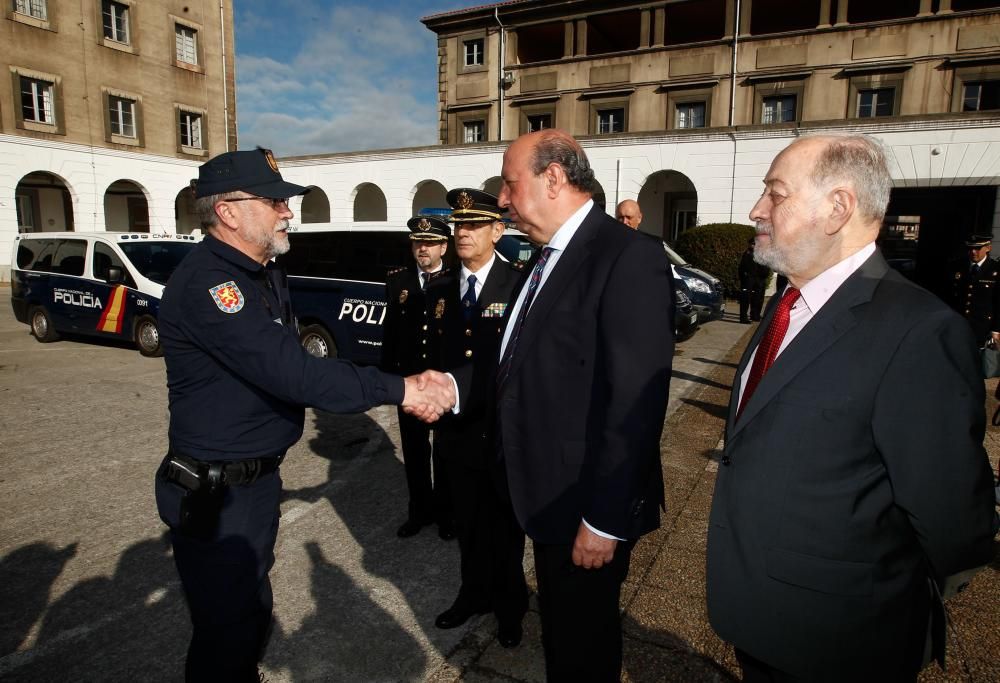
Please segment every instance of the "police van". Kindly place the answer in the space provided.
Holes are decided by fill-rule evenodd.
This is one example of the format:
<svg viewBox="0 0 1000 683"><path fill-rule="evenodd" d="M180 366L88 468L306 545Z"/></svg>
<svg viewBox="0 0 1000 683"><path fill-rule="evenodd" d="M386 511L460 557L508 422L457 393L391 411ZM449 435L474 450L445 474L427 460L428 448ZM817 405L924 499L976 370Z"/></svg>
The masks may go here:
<svg viewBox="0 0 1000 683"><path fill-rule="evenodd" d="M110 232L89 233L67 232L24 234L15 236L11 264L11 302L16 319L30 326L32 333L39 342L56 341L61 333L87 335L134 342L143 356L160 356L162 351L157 324L158 309L164 286L177 265L196 245L201 236Z"/></svg>
<svg viewBox="0 0 1000 683"><path fill-rule="evenodd" d="M331 231L298 231L289 233L290 251L275 260L287 270L292 307L299 324L300 339L305 349L317 357L338 357L364 364L377 364L381 358L382 331L386 313L385 285L387 273L393 269L414 264L408 230L335 230ZM501 238L497 250L509 260L527 260L534 248L523 236L508 234ZM457 260L451 240L444 259L446 266L456 267Z"/></svg>

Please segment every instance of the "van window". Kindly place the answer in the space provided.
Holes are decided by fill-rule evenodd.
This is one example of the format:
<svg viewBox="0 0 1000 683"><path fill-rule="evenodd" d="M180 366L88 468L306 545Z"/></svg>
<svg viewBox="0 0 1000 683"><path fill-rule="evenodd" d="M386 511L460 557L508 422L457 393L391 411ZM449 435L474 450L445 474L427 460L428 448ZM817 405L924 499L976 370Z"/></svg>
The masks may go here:
<svg viewBox="0 0 1000 683"><path fill-rule="evenodd" d="M93 277L100 280L109 281L108 272L110 267L116 267L120 268L123 275L123 284L134 289L136 285L128 270L124 265L122 261L114 250L108 245L98 241L94 245L94 250L92 272Z"/></svg>
<svg viewBox="0 0 1000 683"><path fill-rule="evenodd" d="M83 276L87 244L86 240L67 239L69 240L60 240L56 248L52 264L51 272L74 276Z"/></svg>
<svg viewBox="0 0 1000 683"><path fill-rule="evenodd" d="M18 269L29 270L48 270L55 250L56 241L52 239L37 239L33 240L22 240L19 244L16 260Z"/></svg>
<svg viewBox="0 0 1000 683"><path fill-rule="evenodd" d="M143 242L120 242L119 246L141 275L158 284L165 284L181 260L196 247L196 242Z"/></svg>
<svg viewBox="0 0 1000 683"><path fill-rule="evenodd" d="M387 272L391 269L407 265L413 261L408 232L337 232L289 233L291 247L288 253L277 258L277 262L285 268L289 275L354 280L384 283Z"/></svg>

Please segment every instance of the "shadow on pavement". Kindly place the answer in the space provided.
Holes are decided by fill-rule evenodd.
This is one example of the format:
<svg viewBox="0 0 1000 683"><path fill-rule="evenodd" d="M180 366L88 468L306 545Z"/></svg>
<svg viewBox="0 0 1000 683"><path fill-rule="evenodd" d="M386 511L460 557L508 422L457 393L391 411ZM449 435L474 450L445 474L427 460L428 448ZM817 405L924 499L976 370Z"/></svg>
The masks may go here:
<svg viewBox="0 0 1000 683"><path fill-rule="evenodd" d="M704 385L709 386L727 391L731 390L731 385L721 383L683 371L673 370L671 376L672 378L680 380L685 380Z"/></svg>

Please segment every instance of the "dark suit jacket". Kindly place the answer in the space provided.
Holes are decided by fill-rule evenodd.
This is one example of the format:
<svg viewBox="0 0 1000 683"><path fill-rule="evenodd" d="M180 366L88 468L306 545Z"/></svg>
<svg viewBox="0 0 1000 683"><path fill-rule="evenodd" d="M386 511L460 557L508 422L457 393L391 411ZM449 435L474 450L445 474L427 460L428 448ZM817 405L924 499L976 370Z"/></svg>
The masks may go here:
<svg viewBox="0 0 1000 683"><path fill-rule="evenodd" d="M459 373L468 368L470 383L468 393L463 397L460 416L445 415L438 424L438 436L443 447L441 453L446 457L461 459L462 463L474 469L486 469L495 452L492 442L496 392L494 382L504 314L521 276L522 271L497 256L484 283L471 318L467 321L462 311L459 281L461 270L454 270L449 275L433 280L426 290L427 306L429 310L432 365L435 369Z"/></svg>
<svg viewBox="0 0 1000 683"><path fill-rule="evenodd" d="M418 277L416 264L411 266L390 271L387 276L386 288L387 308L384 324L380 367L383 371L404 375L422 372L430 367L429 352L427 348L428 314L425 303L425 297ZM449 272L445 269L433 274L434 278L445 276Z"/></svg>
<svg viewBox="0 0 1000 683"><path fill-rule="evenodd" d="M935 297L892 271L878 252L849 277L775 361L735 422L742 372L767 327L779 297L774 297L736 372L722 457L711 511L707 563L708 612L712 626L721 637L768 664L808 680L896 680L903 653L923 644L931 604L928 575L938 579L988 562L991 554L992 481L984 448L984 390L975 345L967 325Z"/></svg>
<svg viewBox="0 0 1000 683"><path fill-rule="evenodd" d="M506 382L498 396L497 417L501 441L500 465L505 467L514 509L521 526L532 539L543 543L572 544L582 517L595 528L621 538L633 539L657 527L664 497L660 461L660 439L667 401L673 348L673 283L669 264L661 246L613 220L595 205L549 274L532 305L514 352ZM525 266L522 282L528 278L537 256ZM504 325L512 324L513 296Z"/></svg>

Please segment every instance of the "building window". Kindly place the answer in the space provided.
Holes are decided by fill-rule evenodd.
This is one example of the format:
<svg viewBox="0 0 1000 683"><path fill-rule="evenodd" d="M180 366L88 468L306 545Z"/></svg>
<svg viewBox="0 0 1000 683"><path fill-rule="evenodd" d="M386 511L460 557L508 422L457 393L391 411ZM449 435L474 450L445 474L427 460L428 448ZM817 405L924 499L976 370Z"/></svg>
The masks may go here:
<svg viewBox="0 0 1000 683"><path fill-rule="evenodd" d="M47 21L47 5L46 0L15 0L14 6L15 12L33 17L43 21Z"/></svg>
<svg viewBox="0 0 1000 683"><path fill-rule="evenodd" d="M965 83L963 91L962 111L979 111L1000 109L1000 80L991 80L969 83Z"/></svg>
<svg viewBox="0 0 1000 683"><path fill-rule="evenodd" d="M476 39L468 40L463 42L464 50L464 64L466 67L473 66L480 66L484 65L484 51L485 41L482 37Z"/></svg>
<svg viewBox="0 0 1000 683"><path fill-rule="evenodd" d="M892 116L894 110L895 88L873 88L869 89L858 89L856 117L861 118Z"/></svg>
<svg viewBox="0 0 1000 683"><path fill-rule="evenodd" d="M675 126L680 129L687 128L703 128L706 124L706 106L705 102L684 102L675 105Z"/></svg>
<svg viewBox="0 0 1000 683"><path fill-rule="evenodd" d="M175 24L175 44L176 60L182 62L194 65L198 65L197 44L197 30L179 24Z"/></svg>
<svg viewBox="0 0 1000 683"><path fill-rule="evenodd" d="M527 115L527 132L533 132L545 129L551 129L553 126L553 117L551 113L543 113L541 114Z"/></svg>
<svg viewBox="0 0 1000 683"><path fill-rule="evenodd" d="M197 149L204 149L203 145L202 130L202 122L203 118L201 114L181 110L179 116L180 141L182 146Z"/></svg>
<svg viewBox="0 0 1000 683"><path fill-rule="evenodd" d="M796 120L796 109L797 99L795 95L777 95L777 96L762 97L761 123L766 124L792 122Z"/></svg>
<svg viewBox="0 0 1000 683"><path fill-rule="evenodd" d="M131 138L136 138L135 115L135 101L127 98L110 95L108 97L110 121L110 128L112 135L116 135Z"/></svg>
<svg viewBox="0 0 1000 683"><path fill-rule="evenodd" d="M485 138L485 122L481 120L463 122L463 141L466 143L483 142Z"/></svg>
<svg viewBox="0 0 1000 683"><path fill-rule="evenodd" d="M110 0L103 0L102 5L103 30L105 38L119 43L129 44L129 6L124 4Z"/></svg>
<svg viewBox="0 0 1000 683"><path fill-rule="evenodd" d="M612 109L601 109L596 111L596 129L598 134L607 134L624 132L625 128L625 108L614 108Z"/></svg>
<svg viewBox="0 0 1000 683"><path fill-rule="evenodd" d="M54 83L22 76L20 79L21 91L22 117L24 121L54 125L55 121L54 102Z"/></svg>
<svg viewBox="0 0 1000 683"><path fill-rule="evenodd" d="M35 225L33 205L33 196L29 194L15 194L16 206L16 212L18 228L18 232L33 232L35 229Z"/></svg>

